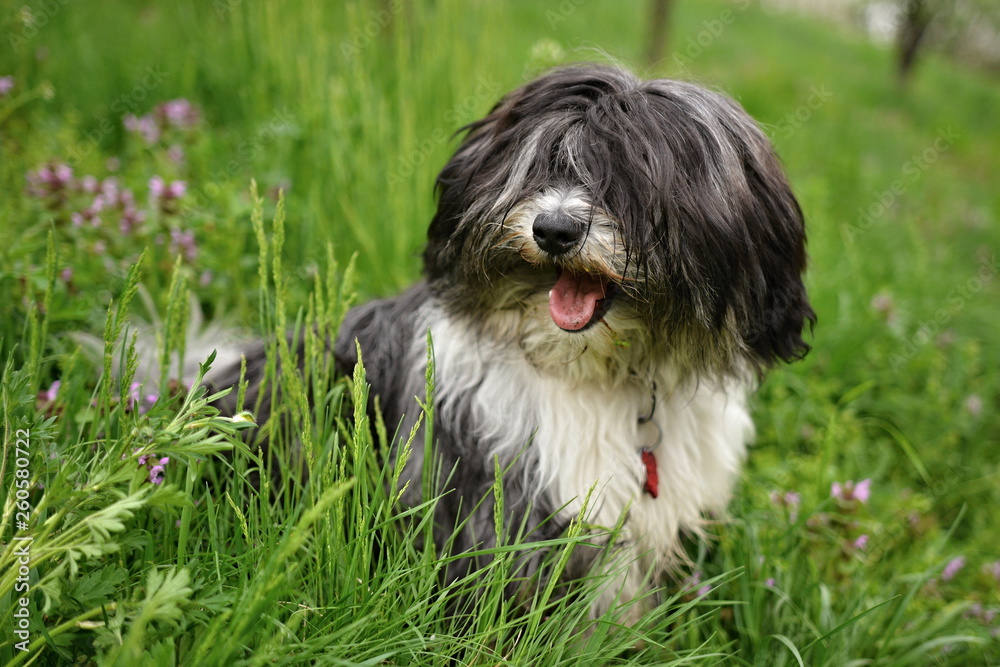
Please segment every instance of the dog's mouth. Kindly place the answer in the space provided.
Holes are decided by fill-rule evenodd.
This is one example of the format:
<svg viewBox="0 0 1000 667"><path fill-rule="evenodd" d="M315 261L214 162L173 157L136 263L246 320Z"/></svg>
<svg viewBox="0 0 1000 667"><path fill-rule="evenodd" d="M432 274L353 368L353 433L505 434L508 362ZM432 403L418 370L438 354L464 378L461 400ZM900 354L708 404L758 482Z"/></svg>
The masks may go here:
<svg viewBox="0 0 1000 667"><path fill-rule="evenodd" d="M561 269L555 284L549 293L549 311L554 323L563 330L573 332L581 332L598 322L606 315L614 298L615 286L602 276L574 272L568 269Z"/></svg>

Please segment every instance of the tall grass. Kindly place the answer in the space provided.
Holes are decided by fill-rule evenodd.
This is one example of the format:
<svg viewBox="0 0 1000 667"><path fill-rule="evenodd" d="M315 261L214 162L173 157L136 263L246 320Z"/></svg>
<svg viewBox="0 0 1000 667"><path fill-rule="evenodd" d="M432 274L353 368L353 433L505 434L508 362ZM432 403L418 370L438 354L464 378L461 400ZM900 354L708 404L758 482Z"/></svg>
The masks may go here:
<svg viewBox="0 0 1000 667"><path fill-rule="evenodd" d="M635 628L619 628L615 613L587 622L589 603L609 581L595 577L567 591L535 587L528 602L504 596L523 550L544 547L553 568L572 550L594 548L579 525L551 544L526 546L512 525L484 572L443 586L441 574L459 554L438 551L427 538L437 494L418 507L403 507L395 490L399 474L375 441L411 449L425 444L353 409L367 400L363 367L349 380L336 376L325 345L351 303L397 290L418 276L420 247L433 209L432 178L455 145L450 133L486 112L501 93L555 62L609 56L633 62L643 36L642 3L289 2L125 3L95 0L84 5L34 2L2 10L0 33L26 38L0 50L0 75L14 75L18 85L0 106L0 354L5 434L0 595L0 658L18 665L92 659L101 664L689 664L989 664L997 662L997 503L998 377L996 252L1000 245L995 82L929 58L908 90L891 83L891 54L836 28L738 3L677 3L671 56L651 73L695 78L735 95L772 135L808 218L811 262L808 283L819 321L808 359L770 374L757 399L758 438L728 520L716 526L712 543L691 545L692 566ZM268 384L282 396L279 418L262 428L217 412L208 394L159 378L138 389L136 327L153 312L164 322L156 347L166 359L184 353L190 328L189 293L209 318L270 341ZM25 174L51 160L71 162L76 175L115 176L149 215L142 228L125 236L112 216L101 227L74 226L69 216L90 202L74 191L62 205L25 194ZM15 432L31 430L31 652L17 651L11 633L17 601ZM205 117L197 128L150 145L123 129L119 117L180 96L196 102ZM276 464L254 445L269 436L287 481L296 454L308 470L306 481L254 488L253 471ZM147 193L152 176L188 183L178 211L165 208ZM868 502L832 498L832 483L872 478ZM100 337L103 350L92 360L70 334L81 330ZM194 232L198 253L188 258L170 230ZM433 421L433 383L422 407ZM173 142L185 149L182 163L170 158ZM149 481L162 457L164 482Z"/></svg>

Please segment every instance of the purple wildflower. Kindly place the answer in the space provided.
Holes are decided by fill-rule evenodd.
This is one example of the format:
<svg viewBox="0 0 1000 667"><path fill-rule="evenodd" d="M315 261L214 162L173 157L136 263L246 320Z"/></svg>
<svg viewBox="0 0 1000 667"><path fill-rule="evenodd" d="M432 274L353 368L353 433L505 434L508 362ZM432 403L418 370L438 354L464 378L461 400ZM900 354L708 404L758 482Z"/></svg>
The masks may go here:
<svg viewBox="0 0 1000 667"><path fill-rule="evenodd" d="M131 207L128 207L123 211L119 226L120 230L123 234L129 234L145 220L146 214Z"/></svg>
<svg viewBox="0 0 1000 667"><path fill-rule="evenodd" d="M103 180L100 185L100 190L104 200L114 205L118 200L121 188L117 179L113 177L108 177Z"/></svg>
<svg viewBox="0 0 1000 667"><path fill-rule="evenodd" d="M28 194L39 199L48 200L49 205L58 205L65 202L67 195L67 191L73 183L73 172L71 167L64 163L51 162L33 171L29 171L26 177Z"/></svg>
<svg viewBox="0 0 1000 667"><path fill-rule="evenodd" d="M858 550L862 550L866 547L870 537L866 534L862 534L852 542L854 548Z"/></svg>
<svg viewBox="0 0 1000 667"><path fill-rule="evenodd" d="M48 389L39 393L39 399L45 402L52 402L56 400L61 384L61 380L57 380L52 383Z"/></svg>
<svg viewBox="0 0 1000 667"><path fill-rule="evenodd" d="M92 175L85 175L78 181L78 188L83 192L89 194L96 194L99 189L100 183L96 177Z"/></svg>
<svg viewBox="0 0 1000 667"><path fill-rule="evenodd" d="M856 501L862 504L866 504L870 498L871 478L866 479L856 482L849 480L843 483L835 482L831 485L831 496L846 503L850 503Z"/></svg>
<svg viewBox="0 0 1000 667"><path fill-rule="evenodd" d="M160 139L161 131L155 119L150 115L145 115L141 117L137 117L133 114L129 114L122 118L124 126L128 131L141 135L148 146L154 144Z"/></svg>
<svg viewBox="0 0 1000 667"><path fill-rule="evenodd" d="M772 577L765 580L765 586L773 588L777 587L776 586L776 580Z"/></svg>
<svg viewBox="0 0 1000 667"><path fill-rule="evenodd" d="M159 459L157 463L150 468L149 481L154 484L162 484L164 477L166 464L167 466L170 460L169 457L164 457Z"/></svg>
<svg viewBox="0 0 1000 667"><path fill-rule="evenodd" d="M136 402L139 400L141 383L137 382L133 382L130 386L128 395L127 396L127 409L131 411L134 407Z"/></svg>
<svg viewBox="0 0 1000 667"><path fill-rule="evenodd" d="M149 180L150 200L158 203L161 211L168 214L176 212L177 207L175 202L180 199L186 194L187 186L185 181L175 180L167 184L165 180L159 176L154 176Z"/></svg>
<svg viewBox="0 0 1000 667"><path fill-rule="evenodd" d="M957 574L966 564L966 560L964 556L958 556L950 561L945 567L942 572L941 577L942 581L951 581Z"/></svg>
<svg viewBox="0 0 1000 667"><path fill-rule="evenodd" d="M190 129L196 126L200 121L200 113L196 106L186 99L178 98L163 103L157 106L154 112L164 125L183 130Z"/></svg>
<svg viewBox="0 0 1000 667"><path fill-rule="evenodd" d="M14 77L10 75L5 75L7 76L0 77L0 97L7 95L15 86L15 81Z"/></svg>
<svg viewBox="0 0 1000 667"><path fill-rule="evenodd" d="M789 517L792 522L796 521L798 517L798 509L801 504L801 496L798 492L792 491L786 491L783 494L777 491L771 491L770 496L771 503L779 507L785 507L789 509Z"/></svg>
<svg viewBox="0 0 1000 667"><path fill-rule="evenodd" d="M172 253L176 253L180 252L184 257L186 261L193 263L197 255L197 245L192 231L183 231L174 227L170 231L171 240L170 249Z"/></svg>
<svg viewBox="0 0 1000 667"><path fill-rule="evenodd" d="M151 198L158 200L163 196L166 187L164 179L159 176L153 176L148 183Z"/></svg>
<svg viewBox="0 0 1000 667"><path fill-rule="evenodd" d="M164 478L165 468L163 465L155 465L150 469L149 478L149 482L156 484L162 484Z"/></svg>
<svg viewBox="0 0 1000 667"><path fill-rule="evenodd" d="M173 180L168 186L166 192L166 198L175 199L180 199L186 194L186 181Z"/></svg>
<svg viewBox="0 0 1000 667"><path fill-rule="evenodd" d="M64 268L60 273L60 279L67 284L71 282L73 277L74 271L73 267L69 266Z"/></svg>
<svg viewBox="0 0 1000 667"><path fill-rule="evenodd" d="M695 589L697 586L696 595L700 597L708 594L712 590L712 586L708 584L701 585L701 571L696 571L687 579L686 586L690 589Z"/></svg>

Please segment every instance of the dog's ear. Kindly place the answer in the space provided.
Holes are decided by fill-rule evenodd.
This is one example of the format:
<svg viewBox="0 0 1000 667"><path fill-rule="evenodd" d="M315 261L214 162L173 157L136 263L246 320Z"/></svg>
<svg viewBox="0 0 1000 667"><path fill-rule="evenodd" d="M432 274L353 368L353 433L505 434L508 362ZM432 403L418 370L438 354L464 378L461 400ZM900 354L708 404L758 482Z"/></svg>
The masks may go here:
<svg viewBox="0 0 1000 667"><path fill-rule="evenodd" d="M498 145L498 135L513 122L510 118L516 103L523 93L520 89L512 92L498 102L487 116L458 130L455 135L464 135L459 147L440 172L436 180L437 209L428 229L428 243L424 251L425 273L432 281L456 268L469 231L462 224L469 207L485 194L488 187L496 187L496 181L505 175L498 172L497 168L489 158L491 154L504 152L504 145ZM500 138L500 144L511 139Z"/></svg>
<svg viewBox="0 0 1000 667"><path fill-rule="evenodd" d="M642 85L651 112L634 115L649 126L634 130L625 146L649 145L661 158L647 161L653 208L660 213L644 246L656 249L649 261L659 261L664 283L672 287L683 317L695 317L704 328L723 334L745 351L754 365L762 369L780 360L789 361L800 358L810 349L801 336L805 327L816 320L801 277L806 265L804 217L768 138L746 111L730 98L684 82L657 80ZM622 210L629 202L642 201L642 194L633 183L643 183L640 178L613 180L627 192L611 210ZM639 239L647 225L633 222L631 235ZM620 172L629 169L626 163L618 166ZM640 220L634 213L625 219Z"/></svg>
<svg viewBox="0 0 1000 667"><path fill-rule="evenodd" d="M801 209L790 188L781 165L768 144L747 157L745 167L750 193L743 206L746 227L756 251L759 274L754 281L758 291L752 307L745 315L742 334L745 342L764 366L779 360L792 361L803 357L810 348L801 335L808 323L810 330L817 317L809 303L803 280L806 261L804 221Z"/></svg>

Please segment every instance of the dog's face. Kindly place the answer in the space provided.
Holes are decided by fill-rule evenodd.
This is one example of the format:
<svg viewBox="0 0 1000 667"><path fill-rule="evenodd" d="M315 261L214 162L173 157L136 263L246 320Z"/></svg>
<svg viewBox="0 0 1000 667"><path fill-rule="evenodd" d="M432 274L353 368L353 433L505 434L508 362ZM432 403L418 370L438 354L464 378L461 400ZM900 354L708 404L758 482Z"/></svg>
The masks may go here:
<svg viewBox="0 0 1000 667"><path fill-rule="evenodd" d="M428 281L446 308L503 342L518 343L539 366L560 367L586 362L590 372L634 373L652 363L671 360L682 371L725 374L764 369L776 360L798 358L808 349L801 336L804 323L814 319L801 278L806 259L802 214L768 141L752 119L733 101L693 85L669 80L642 81L617 68L590 65L558 69L510 93L483 119L468 126L465 139L438 177L439 207L430 228L425 260Z"/></svg>

